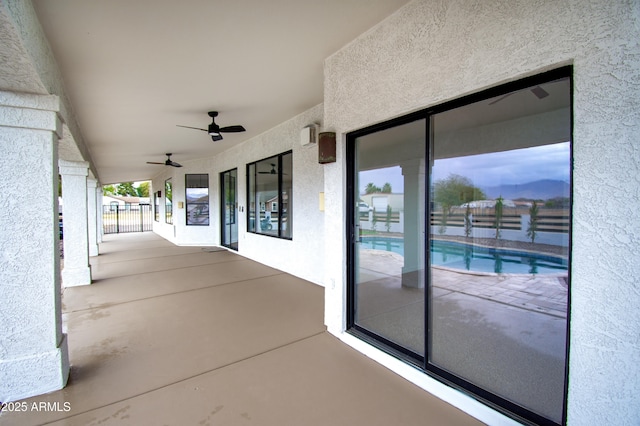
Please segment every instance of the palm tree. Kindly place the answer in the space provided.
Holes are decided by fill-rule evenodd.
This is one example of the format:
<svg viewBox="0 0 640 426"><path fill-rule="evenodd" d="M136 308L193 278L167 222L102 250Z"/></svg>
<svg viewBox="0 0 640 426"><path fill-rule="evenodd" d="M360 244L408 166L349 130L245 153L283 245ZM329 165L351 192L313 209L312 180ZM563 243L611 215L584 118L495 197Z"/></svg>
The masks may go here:
<svg viewBox="0 0 640 426"><path fill-rule="evenodd" d="M370 182L370 183L367 184L365 188L365 194L371 194L379 192L381 192L381 189Z"/></svg>

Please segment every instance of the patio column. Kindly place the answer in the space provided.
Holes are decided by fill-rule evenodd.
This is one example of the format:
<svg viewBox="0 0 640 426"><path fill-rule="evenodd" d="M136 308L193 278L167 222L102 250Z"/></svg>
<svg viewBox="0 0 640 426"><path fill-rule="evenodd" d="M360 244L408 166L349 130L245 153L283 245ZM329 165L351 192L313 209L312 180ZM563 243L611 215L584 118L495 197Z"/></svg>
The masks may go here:
<svg viewBox="0 0 640 426"><path fill-rule="evenodd" d="M424 184L425 180L425 163L423 158L402 163L401 167L404 180L404 265L402 269L402 286L420 288L424 287L424 244L425 190Z"/></svg>
<svg viewBox="0 0 640 426"><path fill-rule="evenodd" d="M92 178L87 178L87 209L88 231L88 248L89 256L98 256L99 252L98 253L97 220L98 216L97 211L97 198L96 196L97 180Z"/></svg>
<svg viewBox="0 0 640 426"><path fill-rule="evenodd" d="M103 189L101 185L97 185L96 190L96 202L97 214L96 218L97 230L97 243L99 244L103 242L103 204L102 206L103 198Z"/></svg>
<svg viewBox="0 0 640 426"><path fill-rule="evenodd" d="M59 160L59 168L62 179L63 215L64 255L64 267L62 271L62 283L66 287L85 285L91 284L91 273L89 260L87 181L89 163Z"/></svg>
<svg viewBox="0 0 640 426"><path fill-rule="evenodd" d="M10 93L0 91L0 148L3 158L0 164L0 272L0 401L12 401L53 391L65 386L69 371L69 365L66 335L62 331L59 237L58 224L58 144L62 131L62 125L58 115L59 101L57 96Z"/></svg>

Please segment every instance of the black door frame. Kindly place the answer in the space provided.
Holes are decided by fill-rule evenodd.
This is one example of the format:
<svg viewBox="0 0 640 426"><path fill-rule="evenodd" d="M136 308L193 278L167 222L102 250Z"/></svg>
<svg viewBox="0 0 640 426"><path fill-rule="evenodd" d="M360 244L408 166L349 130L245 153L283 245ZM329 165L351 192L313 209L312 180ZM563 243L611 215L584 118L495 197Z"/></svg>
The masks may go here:
<svg viewBox="0 0 640 426"><path fill-rule="evenodd" d="M495 87L432 107L379 123L346 134L346 212L347 284L346 326L347 332L418 368L435 379L460 390L474 394L476 398L509 416L518 420L543 424L556 425L555 422L473 384L452 373L441 369L429 363L429 341L430 337L429 310L429 289L431 285L430 273L431 267L429 250L431 239L430 233L426 233L424 245L426 275L425 292L425 353L424 357L357 324L355 320L356 303L355 276L356 243L359 237L355 220L357 208L355 189L356 158L357 152L356 140L360 137L421 119L426 119L426 159L430 162L432 157L431 148L432 141L430 120L433 115L452 109L540 84L563 78L569 78L571 103L573 107L573 66L566 66ZM563 411L561 424L565 424L567 412L568 365L570 334L570 318L567 318L566 327L565 366ZM430 173L425 173L425 201L425 229L429 229L429 218L431 214ZM570 119L571 149L571 161L573 161L573 110ZM571 283L571 263L572 241L569 237L569 259L568 278ZM571 286L569 285L567 308L571 312ZM570 193L570 211L573 211L573 197ZM573 176L570 170L571 187L573 188ZM569 235L572 235L572 222L569 226Z"/></svg>
<svg viewBox="0 0 640 426"><path fill-rule="evenodd" d="M234 168L220 173L220 222L221 236L220 234L221 245L236 251L238 250L238 220L237 216L238 202L238 191L237 177L238 175L237 168ZM226 234L231 228L231 224L227 225L226 220L227 195L225 182L226 183L228 178L233 177L229 174L235 171L234 186L235 186L234 193L234 200L233 205L234 219L236 230L235 237L235 241L232 240L233 232L228 235ZM226 244L225 241L229 235L230 243Z"/></svg>

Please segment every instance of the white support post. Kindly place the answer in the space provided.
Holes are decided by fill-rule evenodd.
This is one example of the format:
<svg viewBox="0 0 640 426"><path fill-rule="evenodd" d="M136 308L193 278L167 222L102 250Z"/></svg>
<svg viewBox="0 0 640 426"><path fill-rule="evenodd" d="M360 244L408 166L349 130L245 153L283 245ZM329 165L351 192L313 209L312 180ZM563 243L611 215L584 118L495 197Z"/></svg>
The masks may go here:
<svg viewBox="0 0 640 426"><path fill-rule="evenodd" d="M103 204L102 206L103 200L103 190L102 186L98 184L96 188L96 202L97 214L96 218L97 234L97 243L99 244L103 242Z"/></svg>
<svg viewBox="0 0 640 426"><path fill-rule="evenodd" d="M0 164L0 249L0 292L2 301L0 305L0 401L13 401L57 390L65 386L70 371L66 336L62 331L59 237L58 225L58 144L62 131L62 125L58 115L59 97L0 92L0 149L4 156Z"/></svg>
<svg viewBox="0 0 640 426"><path fill-rule="evenodd" d="M63 215L64 247L64 267L62 271L62 282L65 287L87 285L91 284L91 271L89 263L89 254L87 192L87 180L89 164L85 162L79 162L59 160L59 168L62 179Z"/></svg>
<svg viewBox="0 0 640 426"><path fill-rule="evenodd" d="M87 178L87 198L88 242L88 253L90 257L97 256L99 255L98 246L98 238L97 234L98 230L97 225L97 218L98 214L96 192L97 184L97 180L92 178Z"/></svg>
<svg viewBox="0 0 640 426"><path fill-rule="evenodd" d="M408 287L423 288L425 283L424 267L424 241L426 237L424 232L425 202L424 198L425 190L424 186L425 176L425 163L423 159L419 159L401 163L404 180L404 264L402 270L402 285Z"/></svg>

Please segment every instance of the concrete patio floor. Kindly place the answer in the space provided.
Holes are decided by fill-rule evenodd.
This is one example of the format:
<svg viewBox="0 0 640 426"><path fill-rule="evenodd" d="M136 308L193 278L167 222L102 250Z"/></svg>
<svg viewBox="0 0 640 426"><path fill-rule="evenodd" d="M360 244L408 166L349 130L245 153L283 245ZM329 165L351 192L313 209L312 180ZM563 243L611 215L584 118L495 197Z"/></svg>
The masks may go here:
<svg viewBox="0 0 640 426"><path fill-rule="evenodd" d="M1 412L0 425L237 425L248 424L271 425L472 425L481 423L408 382L326 333L323 323L323 288L227 251L196 247L177 247L152 233L105 235L99 256L91 259L94 282L91 286L66 288L63 295L63 318L68 335L71 369L69 383L63 390L25 400L27 412Z"/></svg>

